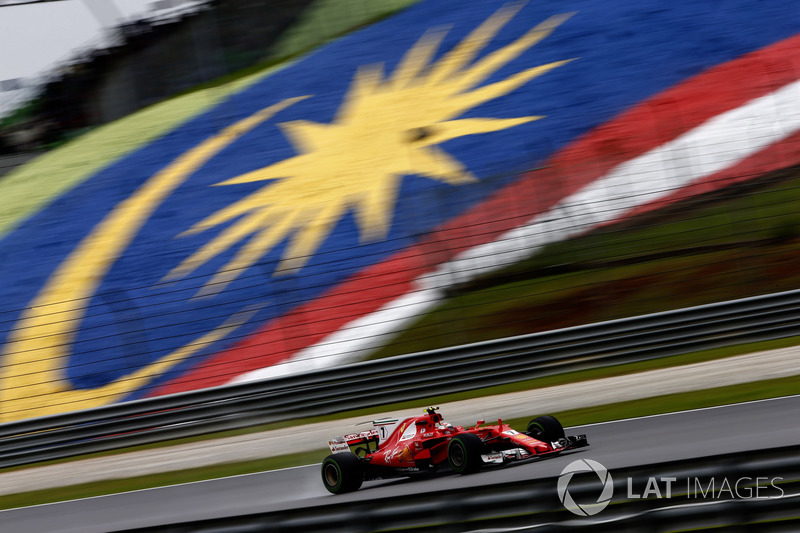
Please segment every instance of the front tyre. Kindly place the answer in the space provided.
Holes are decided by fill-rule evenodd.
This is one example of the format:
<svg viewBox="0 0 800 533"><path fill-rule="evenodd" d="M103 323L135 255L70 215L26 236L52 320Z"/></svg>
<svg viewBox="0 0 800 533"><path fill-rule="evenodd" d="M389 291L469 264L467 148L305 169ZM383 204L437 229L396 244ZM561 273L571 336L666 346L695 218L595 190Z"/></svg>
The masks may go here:
<svg viewBox="0 0 800 533"><path fill-rule="evenodd" d="M326 489L333 494L340 494L354 491L359 489L363 482L363 470L361 460L354 454L350 452L343 452L330 455L323 461L321 471L323 483Z"/></svg>
<svg viewBox="0 0 800 533"><path fill-rule="evenodd" d="M537 417L530 421L527 427L527 433L532 437L543 442L549 443L558 441L565 438L565 432L560 422L553 416L548 415Z"/></svg>
<svg viewBox="0 0 800 533"><path fill-rule="evenodd" d="M473 473L478 471L482 464L481 452L483 447L483 443L479 436L469 433L463 433L452 438L448 446L448 463L453 472L464 475Z"/></svg>

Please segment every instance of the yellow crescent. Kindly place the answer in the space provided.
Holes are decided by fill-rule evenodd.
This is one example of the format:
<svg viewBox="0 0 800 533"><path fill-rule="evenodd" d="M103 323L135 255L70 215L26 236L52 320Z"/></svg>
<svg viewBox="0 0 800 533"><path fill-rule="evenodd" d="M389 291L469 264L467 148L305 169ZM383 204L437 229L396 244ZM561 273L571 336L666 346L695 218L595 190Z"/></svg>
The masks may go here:
<svg viewBox="0 0 800 533"><path fill-rule="evenodd" d="M129 197L117 205L76 247L51 276L29 306L12 332L3 355L0 373L0 419L4 422L104 405L118 400L205 346L226 336L242 323L242 316L233 316L220 326L147 366L99 388L78 390L71 389L64 378L64 370L68 365L75 334L84 315L86 303L94 294L111 267L159 205L181 184L211 158L244 134L282 110L309 96L303 96L284 100L235 123L182 155L152 177Z"/></svg>

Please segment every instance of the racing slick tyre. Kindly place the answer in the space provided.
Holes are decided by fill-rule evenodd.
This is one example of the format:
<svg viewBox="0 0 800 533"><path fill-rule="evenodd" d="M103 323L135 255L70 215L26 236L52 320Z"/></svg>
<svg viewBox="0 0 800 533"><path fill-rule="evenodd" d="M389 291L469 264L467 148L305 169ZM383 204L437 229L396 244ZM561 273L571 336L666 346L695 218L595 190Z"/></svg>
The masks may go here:
<svg viewBox="0 0 800 533"><path fill-rule="evenodd" d="M323 483L328 491L334 494L339 494L358 490L362 485L364 475L361 460L354 454L349 452L331 454L323 461L321 470Z"/></svg>
<svg viewBox="0 0 800 533"><path fill-rule="evenodd" d="M481 454L483 447L483 443L479 436L469 433L465 433L453 437L448 446L447 456L449 465L453 472L460 474L469 474L477 472L480 468L482 464Z"/></svg>
<svg viewBox="0 0 800 533"><path fill-rule="evenodd" d="M560 422L553 416L547 415L535 418L530 421L527 427L527 433L532 437L544 442L550 443L565 438L565 432Z"/></svg>

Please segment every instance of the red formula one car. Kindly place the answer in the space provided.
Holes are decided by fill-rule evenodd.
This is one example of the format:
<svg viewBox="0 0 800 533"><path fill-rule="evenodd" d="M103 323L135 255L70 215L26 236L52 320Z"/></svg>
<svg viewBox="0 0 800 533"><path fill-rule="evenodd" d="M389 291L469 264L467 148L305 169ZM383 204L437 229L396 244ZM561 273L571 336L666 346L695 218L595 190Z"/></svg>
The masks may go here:
<svg viewBox="0 0 800 533"><path fill-rule="evenodd" d="M459 474L475 473L485 464L498 464L556 454L566 450L588 446L586 435L566 436L559 421L551 416L541 416L531 420L525 432L519 432L498 420L497 424L485 426L481 419L472 427L453 426L443 421L442 415L436 412L438 408L427 408L425 414L403 420L385 419L374 421L372 430L336 437L328 443L332 452L322 463L322 480L327 490L335 494L354 491L361 487L363 481L413 475L447 469Z"/></svg>

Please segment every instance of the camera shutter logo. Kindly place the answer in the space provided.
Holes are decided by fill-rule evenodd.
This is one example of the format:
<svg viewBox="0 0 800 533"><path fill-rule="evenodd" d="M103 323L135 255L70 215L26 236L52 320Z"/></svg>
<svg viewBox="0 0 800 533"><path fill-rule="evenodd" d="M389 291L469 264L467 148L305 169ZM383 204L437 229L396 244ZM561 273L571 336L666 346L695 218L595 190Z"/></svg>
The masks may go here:
<svg viewBox="0 0 800 533"><path fill-rule="evenodd" d="M557 485L558 496L564 507L576 515L585 516L592 516L602 511L608 504L612 496L613 490L613 481L611 475L603 465L596 461L588 459L583 459L574 461L565 467L559 477ZM587 504L581 505L575 502L568 490L569 484L575 474L584 473L592 472L596 473L603 484L603 489L595 504Z"/></svg>

